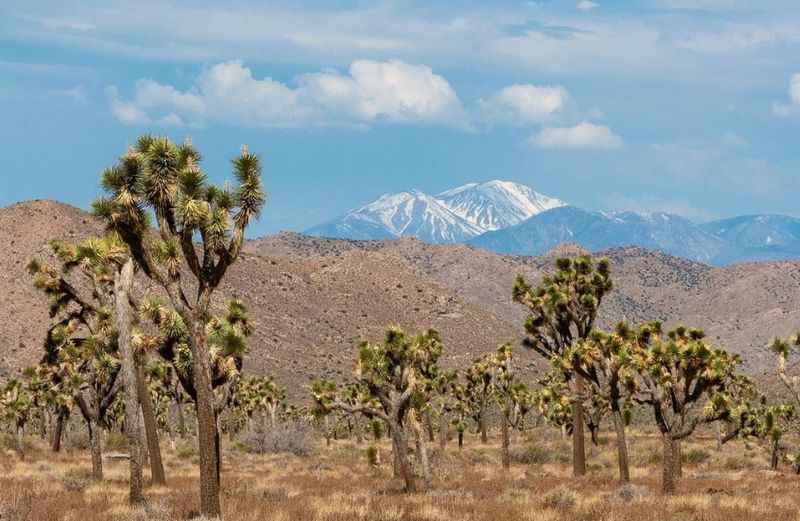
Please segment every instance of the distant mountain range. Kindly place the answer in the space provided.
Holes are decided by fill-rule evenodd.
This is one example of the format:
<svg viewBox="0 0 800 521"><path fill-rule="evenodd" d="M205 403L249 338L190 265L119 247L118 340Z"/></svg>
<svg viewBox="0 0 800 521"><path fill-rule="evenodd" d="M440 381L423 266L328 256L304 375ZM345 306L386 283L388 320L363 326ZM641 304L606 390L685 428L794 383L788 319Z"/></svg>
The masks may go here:
<svg viewBox="0 0 800 521"><path fill-rule="evenodd" d="M472 183L432 196L417 190L383 195L379 199L329 222L309 229L305 233L315 236L346 239L375 240L415 237L426 242L439 244L462 243L504 254L539 255L564 242L576 243L591 251L626 246L638 246L713 265L723 265L735 262L800 258L800 219L781 215L749 215L700 224L669 213L613 212L590 211L567 205L561 200L541 194L527 186L509 181L494 180L484 183Z"/></svg>

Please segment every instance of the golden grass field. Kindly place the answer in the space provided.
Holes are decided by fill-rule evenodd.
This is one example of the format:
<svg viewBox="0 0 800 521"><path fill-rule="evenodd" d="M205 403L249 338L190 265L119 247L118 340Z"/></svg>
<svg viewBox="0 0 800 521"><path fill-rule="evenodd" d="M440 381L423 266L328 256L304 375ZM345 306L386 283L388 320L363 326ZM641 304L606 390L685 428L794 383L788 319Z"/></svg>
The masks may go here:
<svg viewBox="0 0 800 521"><path fill-rule="evenodd" d="M337 440L329 447L319 442L312 456L253 455L225 446L223 458L222 499L225 520L324 521L496 521L606 520L611 521L744 521L800 520L800 480L787 465L779 472L770 472L763 449L736 441L718 451L711 436L684 441L684 476L674 497L664 497L659 493L661 444L655 435L632 431L630 439L633 486L623 490L616 485L616 464L613 440L601 439L601 447L589 446L589 475L579 480L571 478L570 445L553 429L542 428L516 437L513 449L515 462L507 473L500 467L498 443L483 445L470 436L462 452L452 442L444 453L431 443L435 477L433 491L409 495L402 493L400 481L392 478L391 458L387 442L380 444L381 465L370 467L365 456L366 444ZM85 476L92 466L87 451L66 450L58 454L48 452L43 442L32 440L24 462L10 449L0 454L0 521L180 520L196 517L197 467L189 439L173 451L165 442L163 447L168 486L146 488L147 506L131 509L127 504L127 460L105 458L105 482L90 482Z"/></svg>

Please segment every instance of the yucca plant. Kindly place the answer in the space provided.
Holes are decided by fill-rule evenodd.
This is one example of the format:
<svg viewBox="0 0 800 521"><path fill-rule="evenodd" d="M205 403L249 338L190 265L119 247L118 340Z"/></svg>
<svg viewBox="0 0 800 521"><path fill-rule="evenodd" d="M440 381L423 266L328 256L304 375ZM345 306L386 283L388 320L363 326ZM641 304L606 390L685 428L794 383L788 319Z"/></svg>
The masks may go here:
<svg viewBox="0 0 800 521"><path fill-rule="evenodd" d="M662 435L663 447L662 490L666 495L674 493L677 480L680 476L680 441L690 436L699 425L729 418L736 405L736 396L741 380L737 370L742 361L739 356L713 346L706 340L704 331L680 326L664 335L660 323L654 322L642 326L631 334L630 350L631 364L638 380L634 400L651 408L657 425Z"/></svg>
<svg viewBox="0 0 800 521"><path fill-rule="evenodd" d="M504 468L510 468L510 428L521 428L524 418L534 405L533 395L525 384L520 381L516 375L513 365L513 350L510 344L505 344L500 346L491 359L491 366L493 371L492 384L493 391L492 395L497 403L501 414L502 457L501 461Z"/></svg>
<svg viewBox="0 0 800 521"><path fill-rule="evenodd" d="M383 343L375 344L365 341L360 344L354 378L362 390L355 404L344 401L337 385L329 381L318 381L313 384L311 390L317 413L324 414L336 410L358 413L383 420L388 426L398 470L404 481L406 490L410 492L418 490L417 482L408 459L408 447L406 429L414 420L409 421L409 413L415 405L425 400L424 392L430 388L425 382L438 374L437 364L443 348L441 339L437 331L429 330L413 336L408 336L399 327L389 327Z"/></svg>
<svg viewBox="0 0 800 521"><path fill-rule="evenodd" d="M142 272L165 291L172 307L185 323L189 348L192 354L192 375L197 396L195 401L198 423L201 513L210 517L220 517L217 433L211 370L211 348L207 325L211 310L211 297L240 253L246 227L259 213L265 201L261 180L259 158L244 147L232 163L238 186L233 189L211 185L200 168L201 155L188 141L179 146L167 138L144 135L115 165L102 173L101 184L107 195L93 203L94 210L124 241ZM155 229L149 226L149 215L155 218Z"/></svg>
<svg viewBox="0 0 800 521"><path fill-rule="evenodd" d="M535 287L528 285L521 275L516 278L512 293L514 301L524 306L529 314L524 325L526 333L524 344L548 360L554 357L562 357L576 341L588 338L593 329L598 311L603 299L612 288L609 261L601 258L596 264L589 256L582 256L575 259L563 258L556 259L556 273L544 277L539 285ZM582 376L568 370L563 377L569 385L572 398L573 475L580 476L586 473L586 463L584 441L584 408L581 398L584 393Z"/></svg>
<svg viewBox="0 0 800 521"><path fill-rule="evenodd" d="M603 406L594 408L608 408L612 419L616 435L619 478L622 483L630 482L630 474L628 462L628 454L625 429L629 419L632 402L631 398L636 389L637 381L636 369L631 362L631 353L630 342L634 340L634 335L628 325L623 322L618 324L614 332L610 333L594 330L586 339L580 339L567 349L562 357L554 359L555 366L565 372L574 372L591 386L591 392L602 402Z"/></svg>

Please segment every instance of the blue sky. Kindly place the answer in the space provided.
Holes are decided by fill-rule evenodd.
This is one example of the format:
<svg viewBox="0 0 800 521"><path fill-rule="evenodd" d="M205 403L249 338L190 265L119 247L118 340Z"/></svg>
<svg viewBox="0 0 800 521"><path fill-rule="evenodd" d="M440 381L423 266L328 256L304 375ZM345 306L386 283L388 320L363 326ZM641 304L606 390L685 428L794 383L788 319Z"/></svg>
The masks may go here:
<svg viewBox="0 0 800 521"><path fill-rule="evenodd" d="M576 205L589 208L669 211L700 220L750 213L798 214L798 133L800 126L800 4L796 1L690 0L594 1L291 2L56 1L4 1L0 13L0 206L31 198L54 198L85 208L97 194L98 175L143 131L193 139L205 155L204 168L215 181L229 178L229 160L244 142L263 156L264 178L271 198L252 235L285 229L300 230L334 217L385 192L414 188L433 193L467 182L500 178L521 182Z"/></svg>

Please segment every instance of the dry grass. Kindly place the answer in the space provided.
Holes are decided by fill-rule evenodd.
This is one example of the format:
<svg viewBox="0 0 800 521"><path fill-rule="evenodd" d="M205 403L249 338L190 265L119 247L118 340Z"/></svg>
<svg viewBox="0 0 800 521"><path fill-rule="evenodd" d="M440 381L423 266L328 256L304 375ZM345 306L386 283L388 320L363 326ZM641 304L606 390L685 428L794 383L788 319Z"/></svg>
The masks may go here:
<svg viewBox="0 0 800 521"><path fill-rule="evenodd" d="M229 449L224 452L222 492L223 509L227 520L324 521L443 521L514 520L537 521L572 520L642 521L669 520L688 521L800 520L800 478L789 472L769 473L766 460L760 450L735 443L718 452L710 439L685 442L685 452L695 451L684 467L685 476L675 497L665 498L658 493L660 475L658 438L639 433L630 436L633 486L618 488L613 443L590 448L590 475L578 480L571 479L567 443L551 430L540 430L530 435L533 442L516 439L515 452L534 451L533 463L515 463L507 473L500 468L497 445L482 446L472 438L460 453L453 443L444 454L432 447L432 457L435 464L435 488L430 492L411 495L402 494L400 481L391 478L391 460L388 445L380 445L380 467L369 466L363 447L347 441L335 442L330 449L319 443L312 456L274 455L253 455ZM65 478L90 467L89 455L80 451L53 454L32 440L33 449L24 462L11 451L0 453L0 518L4 521L94 520L161 521L195 518L197 474L194 457L173 453L164 446L168 486L147 488L148 506L131 510L126 504L126 461L106 459L106 481L87 484L83 489L65 485Z"/></svg>

